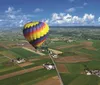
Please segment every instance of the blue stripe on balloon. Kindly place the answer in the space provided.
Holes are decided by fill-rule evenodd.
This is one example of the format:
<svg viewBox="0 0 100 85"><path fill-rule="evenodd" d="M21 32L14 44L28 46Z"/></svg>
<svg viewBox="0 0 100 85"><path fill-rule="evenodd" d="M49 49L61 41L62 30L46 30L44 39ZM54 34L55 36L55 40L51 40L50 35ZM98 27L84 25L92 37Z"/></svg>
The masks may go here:
<svg viewBox="0 0 100 85"><path fill-rule="evenodd" d="M29 42L30 44L35 45L39 42L40 42L46 38L47 38L48 34L47 32L47 34L35 40Z"/></svg>
<svg viewBox="0 0 100 85"><path fill-rule="evenodd" d="M39 22L39 24L37 24L37 25L27 29L23 29L23 33L24 35L28 34L34 30L35 32L36 30L42 28L40 27L44 25L44 23L43 22Z"/></svg>

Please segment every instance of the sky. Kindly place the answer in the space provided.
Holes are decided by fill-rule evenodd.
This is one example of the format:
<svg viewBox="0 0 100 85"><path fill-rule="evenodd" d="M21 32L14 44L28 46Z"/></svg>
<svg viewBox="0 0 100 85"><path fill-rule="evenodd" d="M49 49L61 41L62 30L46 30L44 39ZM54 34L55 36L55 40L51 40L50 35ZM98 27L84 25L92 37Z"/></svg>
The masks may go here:
<svg viewBox="0 0 100 85"><path fill-rule="evenodd" d="M27 23L33 21L40 21L48 23L51 26L100 26L100 0L4 0L0 1L0 27L23 27L25 23Z"/></svg>

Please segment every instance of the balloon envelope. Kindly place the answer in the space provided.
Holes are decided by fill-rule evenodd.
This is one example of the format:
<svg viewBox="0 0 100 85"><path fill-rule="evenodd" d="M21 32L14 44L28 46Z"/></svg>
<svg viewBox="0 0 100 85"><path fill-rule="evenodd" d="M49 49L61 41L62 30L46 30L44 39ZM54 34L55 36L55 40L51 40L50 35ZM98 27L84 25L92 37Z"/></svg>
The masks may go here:
<svg viewBox="0 0 100 85"><path fill-rule="evenodd" d="M34 48L40 47L46 39L48 35L49 30L49 26L44 22L28 22L30 23L26 23L23 28L23 34L24 36L28 41Z"/></svg>

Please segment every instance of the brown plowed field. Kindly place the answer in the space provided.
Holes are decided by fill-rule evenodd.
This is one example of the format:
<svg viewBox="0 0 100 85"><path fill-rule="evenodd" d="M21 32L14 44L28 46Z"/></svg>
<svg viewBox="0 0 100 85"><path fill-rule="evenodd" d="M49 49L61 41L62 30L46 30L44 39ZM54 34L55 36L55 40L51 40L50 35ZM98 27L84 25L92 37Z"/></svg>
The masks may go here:
<svg viewBox="0 0 100 85"><path fill-rule="evenodd" d="M30 62L24 62L26 63L18 64L20 67L23 67L34 64Z"/></svg>
<svg viewBox="0 0 100 85"><path fill-rule="evenodd" d="M68 73L68 71L67 67L63 64L57 64L57 67L59 72Z"/></svg>
<svg viewBox="0 0 100 85"><path fill-rule="evenodd" d="M78 45L70 45L58 46L57 49L61 49L74 47L79 46L83 46L80 44Z"/></svg>
<svg viewBox="0 0 100 85"><path fill-rule="evenodd" d="M65 63L71 63L84 62L90 61L92 60L87 57L83 56L67 56L69 57L64 57L56 59L55 60L56 62Z"/></svg>
<svg viewBox="0 0 100 85"><path fill-rule="evenodd" d="M92 46L93 44L93 42L90 42L89 41L81 43L85 46L83 47L89 50L95 50L97 49Z"/></svg>

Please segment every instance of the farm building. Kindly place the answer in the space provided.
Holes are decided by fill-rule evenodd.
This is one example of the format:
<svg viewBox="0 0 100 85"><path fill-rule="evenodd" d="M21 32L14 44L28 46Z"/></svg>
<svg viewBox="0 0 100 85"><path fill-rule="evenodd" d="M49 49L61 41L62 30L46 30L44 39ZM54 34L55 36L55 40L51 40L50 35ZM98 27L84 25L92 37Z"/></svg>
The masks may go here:
<svg viewBox="0 0 100 85"><path fill-rule="evenodd" d="M25 62L25 59L19 58L18 57L16 61L17 63L21 63Z"/></svg>
<svg viewBox="0 0 100 85"><path fill-rule="evenodd" d="M54 51L50 51L49 54L52 56L50 57L57 58L58 58L58 55L54 53L52 52Z"/></svg>
<svg viewBox="0 0 100 85"><path fill-rule="evenodd" d="M54 58L58 58L58 55L55 54L51 56Z"/></svg>
<svg viewBox="0 0 100 85"><path fill-rule="evenodd" d="M56 68L55 67L54 64L50 64L46 63L48 64L43 64L43 67L47 69L47 70L51 70Z"/></svg>
<svg viewBox="0 0 100 85"><path fill-rule="evenodd" d="M88 75L95 75L99 77L100 77L100 70L85 70L87 76Z"/></svg>

